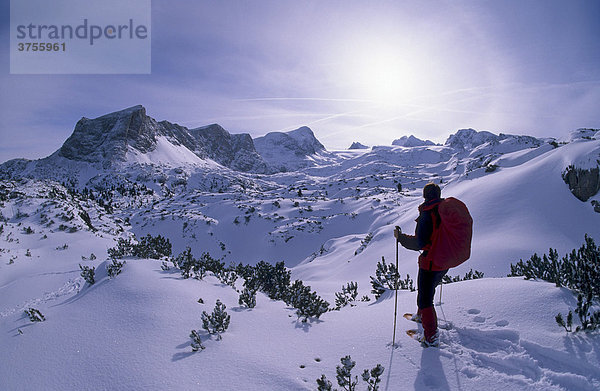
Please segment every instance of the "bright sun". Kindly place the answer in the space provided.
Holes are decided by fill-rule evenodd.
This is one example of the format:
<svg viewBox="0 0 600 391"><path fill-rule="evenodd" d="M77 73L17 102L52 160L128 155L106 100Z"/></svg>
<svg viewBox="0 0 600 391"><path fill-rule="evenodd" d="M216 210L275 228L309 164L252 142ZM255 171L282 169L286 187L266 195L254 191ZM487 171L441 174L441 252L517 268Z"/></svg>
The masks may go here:
<svg viewBox="0 0 600 391"><path fill-rule="evenodd" d="M415 51L389 45L371 45L365 47L361 50L357 49L353 50L353 54L346 64L348 74L347 78L350 82L353 92L363 98L386 103L398 103L407 101L421 95L426 86L426 79L423 75L425 71L422 67L423 60Z"/></svg>

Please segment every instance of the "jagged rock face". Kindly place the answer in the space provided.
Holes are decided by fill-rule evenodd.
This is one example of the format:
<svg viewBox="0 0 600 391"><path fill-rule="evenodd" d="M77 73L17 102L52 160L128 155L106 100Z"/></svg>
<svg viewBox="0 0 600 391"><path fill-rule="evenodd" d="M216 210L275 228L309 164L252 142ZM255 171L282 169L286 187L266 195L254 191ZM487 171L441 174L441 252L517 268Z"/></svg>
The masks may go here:
<svg viewBox="0 0 600 391"><path fill-rule="evenodd" d="M429 140L422 140L412 135L408 136L403 136L399 139L394 140L391 145L406 147L427 146L436 144Z"/></svg>
<svg viewBox="0 0 600 391"><path fill-rule="evenodd" d="M189 130L189 132L196 141L198 153L205 153L208 157L222 165L237 170L241 171L266 172L266 165L261 157L257 152L251 137L247 134L242 134L232 135L218 124L213 124L208 126Z"/></svg>
<svg viewBox="0 0 600 391"><path fill-rule="evenodd" d="M590 169L580 169L570 165L563 174L563 179L568 185L572 193L580 200L585 202L591 197L597 194L600 189L600 168L598 167Z"/></svg>
<svg viewBox="0 0 600 391"><path fill-rule="evenodd" d="M145 107L135 106L130 108L93 119L82 118L77 124L73 133L65 142L58 152L60 156L71 160L101 163L105 168L127 160L127 153L130 147L143 154L153 151L157 148L157 138L164 135L171 144L184 146L202 159L210 158L224 166L241 171L266 172L266 163L256 151L249 135L245 134L233 136L217 124L190 130L182 126L165 121L158 122L146 115Z"/></svg>
<svg viewBox="0 0 600 391"><path fill-rule="evenodd" d="M145 113L145 109L141 106L136 106L119 112L109 114L93 119L83 118L77 123L73 133L65 142L59 151L60 155L68 159L92 162L98 162L107 160L125 161L127 149L129 145L143 153L151 151L156 144L156 128L150 124Z"/></svg>

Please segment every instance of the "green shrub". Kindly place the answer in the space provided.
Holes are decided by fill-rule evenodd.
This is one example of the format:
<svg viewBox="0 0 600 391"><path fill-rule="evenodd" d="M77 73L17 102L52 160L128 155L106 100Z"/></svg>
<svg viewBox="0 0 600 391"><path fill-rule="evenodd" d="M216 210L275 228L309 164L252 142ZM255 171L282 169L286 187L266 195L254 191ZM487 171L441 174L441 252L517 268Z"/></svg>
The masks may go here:
<svg viewBox="0 0 600 391"><path fill-rule="evenodd" d="M359 381L358 376L353 376L352 371L356 364L356 362L352 360L350 355L340 358L341 365L336 366L336 379L338 384L343 390L350 391L355 391ZM370 370L366 369L363 372L361 377L367 384L367 391L378 391L381 380L381 376L384 371L384 367L380 364ZM321 378L317 379L318 391L332 391L332 384L323 374Z"/></svg>
<svg viewBox="0 0 600 391"><path fill-rule="evenodd" d="M342 292L336 292L335 295L336 296L335 301L336 306L335 309L338 310L350 304L352 306L353 306L352 302L354 302L358 296L358 292L357 288L358 288L357 282L349 282L346 286L342 286Z"/></svg>
<svg viewBox="0 0 600 391"><path fill-rule="evenodd" d="M229 325L230 321L230 317L225 310L226 306L218 299L217 299L215 307L212 313L208 314L205 310L202 314L201 317L203 323L203 327L208 333L213 334L217 334L217 340L221 340L221 333L225 332Z"/></svg>
<svg viewBox="0 0 600 391"><path fill-rule="evenodd" d="M256 305L256 291L249 290L248 288L245 288L241 293L239 297L239 305L244 305L249 308L254 308Z"/></svg>
<svg viewBox="0 0 600 391"><path fill-rule="evenodd" d="M111 264L108 264L106 267L108 276L111 278L115 277L119 274L121 273L123 265L127 262L123 261L119 261L115 259L113 259Z"/></svg>
<svg viewBox="0 0 600 391"><path fill-rule="evenodd" d="M540 279L554 283L558 286L565 286L578 294L578 302L575 311L582 325L576 327L574 331L588 331L600 328L600 311L592 312L591 308L594 303L594 299L600 298L600 251L592 238L585 234L585 242L578 250L574 250L569 254L560 259L556 250L550 249L548 255L544 254L541 259L536 253L527 262L519 261L515 265L511 264L511 272L508 276L523 276L527 279ZM572 331L573 312L569 310L566 321L560 312L555 318L556 322L568 332Z"/></svg>
<svg viewBox="0 0 600 391"><path fill-rule="evenodd" d="M91 267L85 266L81 266L79 263L79 266L81 270L81 275L85 280L87 282L92 286L95 282L95 267L89 268Z"/></svg>
<svg viewBox="0 0 600 391"><path fill-rule="evenodd" d="M456 276L453 277L448 275L444 275L442 282L445 284L469 280L479 279L484 277L484 273L476 270L470 269L470 271L465 274L464 277Z"/></svg>

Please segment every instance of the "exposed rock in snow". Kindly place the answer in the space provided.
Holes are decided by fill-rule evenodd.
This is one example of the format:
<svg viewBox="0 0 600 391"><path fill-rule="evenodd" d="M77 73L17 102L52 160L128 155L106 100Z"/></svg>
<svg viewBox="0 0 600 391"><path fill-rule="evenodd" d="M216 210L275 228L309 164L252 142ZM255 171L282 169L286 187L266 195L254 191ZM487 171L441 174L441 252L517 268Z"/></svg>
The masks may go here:
<svg viewBox="0 0 600 391"><path fill-rule="evenodd" d="M429 140L422 140L412 135L408 136L402 136L401 138L397 139L392 142L392 145L397 146L408 147L425 146L434 145L436 144Z"/></svg>
<svg viewBox="0 0 600 391"><path fill-rule="evenodd" d="M598 167L591 169L583 169L569 166L563 174L564 181L568 184L571 191L577 198L584 202L598 193L600 189L600 171Z"/></svg>
<svg viewBox="0 0 600 391"><path fill-rule="evenodd" d="M354 149L368 149L369 147L364 145L359 142L353 142L349 148L347 148L351 150Z"/></svg>
<svg viewBox="0 0 600 391"><path fill-rule="evenodd" d="M203 127L189 130L189 133L193 136L196 141L196 147L199 153L204 153L211 159L222 165L239 171L248 172L266 172L266 165L264 161L257 152L251 137L247 134L237 134L233 135L217 124L213 124Z"/></svg>

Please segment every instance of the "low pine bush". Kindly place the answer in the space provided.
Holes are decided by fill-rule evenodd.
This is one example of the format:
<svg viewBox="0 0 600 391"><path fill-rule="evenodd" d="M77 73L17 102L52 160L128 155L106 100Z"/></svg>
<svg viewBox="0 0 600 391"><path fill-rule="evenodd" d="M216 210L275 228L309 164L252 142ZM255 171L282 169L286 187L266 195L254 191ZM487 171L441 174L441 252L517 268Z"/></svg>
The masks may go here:
<svg viewBox="0 0 600 391"><path fill-rule="evenodd" d="M239 305L244 305L249 308L254 308L256 305L256 291L252 291L247 288L244 288L239 297Z"/></svg>
<svg viewBox="0 0 600 391"><path fill-rule="evenodd" d="M203 328L210 334L216 334L218 340L222 339L221 334L225 332L229 326L230 320L230 315L225 311L226 307L221 301L217 299L215 307L212 313L210 315L204 310L201 316L203 324Z"/></svg>
<svg viewBox="0 0 600 391"><path fill-rule="evenodd" d="M195 330L191 330L190 337L192 340L191 345L193 353L194 352L205 349L205 346L202 345L202 342L199 333Z"/></svg>
<svg viewBox="0 0 600 391"><path fill-rule="evenodd" d="M381 262L377 262L376 277L370 276L372 288L372 292L377 300L387 289L393 290L396 288L396 284L399 279L399 274L396 268L393 264L386 264L385 258L383 256Z"/></svg>
<svg viewBox="0 0 600 391"><path fill-rule="evenodd" d="M107 250L109 257L113 259L121 259L128 256L133 256L141 258L145 258L158 259L171 256L172 252L172 246L168 238L158 235L154 237L148 233L136 243L135 237L132 239L119 238L116 246Z"/></svg>
<svg viewBox="0 0 600 391"><path fill-rule="evenodd" d="M311 290L310 286L305 286L301 280L296 280L288 289L284 299L285 303L291 306L297 310L296 313L299 318L303 317L302 322L307 322L309 318L313 317L318 319L321 315L329 310L329 303L321 298L317 293Z"/></svg>
<svg viewBox="0 0 600 391"><path fill-rule="evenodd" d="M113 259L111 264L108 264L106 267L107 273L110 278L113 278L117 276L117 275L121 273L123 265L127 262L123 261L119 261L115 259Z"/></svg>
<svg viewBox="0 0 600 391"><path fill-rule="evenodd" d="M346 391L356 391L359 381L359 377L355 375L353 376L352 371L356 364L352 359L350 355L340 358L341 365L336 366L336 379L339 386ZM381 376L384 371L384 367L380 364L376 364L378 365L370 370L366 369L362 373L361 377L364 382L366 382L368 391L378 391L381 380ZM332 384L324 374L317 380L317 391L332 391Z"/></svg>
<svg viewBox="0 0 600 391"><path fill-rule="evenodd" d="M536 253L527 261L520 260L515 265L511 264L511 273L507 276L523 276L527 279L540 279L554 283L557 287L564 286L578 294L578 302L575 311L581 323L580 327L576 326L575 331L590 331L600 328L600 311L591 312L594 301L600 299L600 251L592 238L585 234L585 243L578 249L560 259L556 250L550 249L548 255L544 254L541 258ZM570 310L565 320L561 313L557 314L555 318L556 322L568 332L573 331L573 311Z"/></svg>
<svg viewBox="0 0 600 391"><path fill-rule="evenodd" d="M484 277L484 273L476 270L470 269L470 271L465 274L464 277L456 276L453 277L448 275L444 275L442 281L442 283L446 284L463 281L470 280L479 279Z"/></svg>
<svg viewBox="0 0 600 391"><path fill-rule="evenodd" d="M81 266L81 264L79 264L80 269L81 271L80 275L85 279L85 281L92 285L95 283L95 267L89 268L91 267L85 266Z"/></svg>
<svg viewBox="0 0 600 391"><path fill-rule="evenodd" d="M33 322L38 322L45 321L45 316L38 310L34 308L30 307L29 309L24 311L27 316L28 316L30 321Z"/></svg>
<svg viewBox="0 0 600 391"><path fill-rule="evenodd" d="M336 296L335 301L336 306L335 309L338 310L348 305L354 306L353 302L355 301L358 295L358 286L357 282L349 282L346 286L342 286L342 292L336 292L335 295Z"/></svg>

